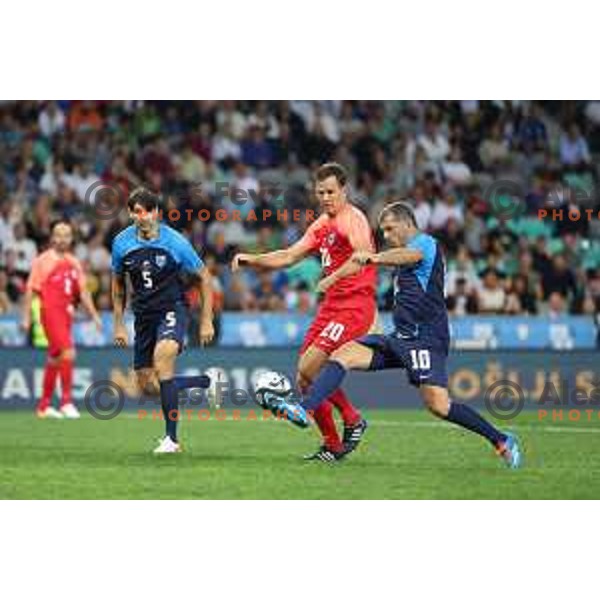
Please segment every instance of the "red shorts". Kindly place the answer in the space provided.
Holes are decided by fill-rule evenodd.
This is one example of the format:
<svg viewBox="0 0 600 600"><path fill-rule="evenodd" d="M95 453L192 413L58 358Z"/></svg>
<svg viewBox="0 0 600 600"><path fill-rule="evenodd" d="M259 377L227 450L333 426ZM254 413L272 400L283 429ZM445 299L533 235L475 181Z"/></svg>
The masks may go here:
<svg viewBox="0 0 600 600"><path fill-rule="evenodd" d="M53 357L58 356L63 350L73 349L72 326L72 317L70 313L66 311L46 310L41 310L41 322L49 343L48 350L49 355Z"/></svg>
<svg viewBox="0 0 600 600"><path fill-rule="evenodd" d="M370 297L359 303L355 301L349 306L342 303L326 303L321 305L311 325L306 334L300 351L301 355L312 345L329 354L348 342L367 334L372 326L376 315L376 305L374 298Z"/></svg>

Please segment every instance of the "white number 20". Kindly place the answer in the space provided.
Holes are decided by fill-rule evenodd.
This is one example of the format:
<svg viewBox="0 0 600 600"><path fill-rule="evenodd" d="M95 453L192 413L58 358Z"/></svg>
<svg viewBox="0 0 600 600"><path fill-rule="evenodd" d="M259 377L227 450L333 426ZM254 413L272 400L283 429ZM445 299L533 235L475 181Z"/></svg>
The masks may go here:
<svg viewBox="0 0 600 600"><path fill-rule="evenodd" d="M429 350L418 350L412 349L410 353L412 361L412 368L416 370L426 370L430 369L431 364L430 359L430 355Z"/></svg>
<svg viewBox="0 0 600 600"><path fill-rule="evenodd" d="M322 337L327 337L336 343L338 341L343 333L345 326L342 324L331 321L325 328L320 335Z"/></svg>

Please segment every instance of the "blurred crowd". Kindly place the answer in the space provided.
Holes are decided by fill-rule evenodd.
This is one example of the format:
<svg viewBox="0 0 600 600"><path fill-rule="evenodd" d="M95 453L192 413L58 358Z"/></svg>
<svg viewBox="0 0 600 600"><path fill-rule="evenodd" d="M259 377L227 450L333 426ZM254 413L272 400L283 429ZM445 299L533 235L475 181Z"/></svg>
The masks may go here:
<svg viewBox="0 0 600 600"><path fill-rule="evenodd" d="M594 157L600 150L600 102L358 101L22 101L0 103L0 314L17 313L33 258L47 245L52 221L66 217L76 226L76 252L89 274L88 285L100 309L109 310L110 252L113 236L127 224L126 210L113 219L97 219L89 191L98 180L119 186L125 194L141 183L163 193L166 209L237 208L245 215L252 209L273 208L273 217L264 222L182 219L169 223L183 231L200 251L215 276L215 300L218 311L312 311L316 305L314 287L321 274L317 256L278 274L231 273L227 264L235 251L267 251L291 244L302 236L307 222L276 219L277 208L316 208L311 186L311 172L324 161L336 160L348 168L351 178L351 197L374 222L385 203L404 198L414 205L420 227L434 234L445 247L448 267L448 303L452 314L596 314L600 297L600 230L596 213L591 220L539 220L538 208L597 207L595 190L598 179ZM387 277L380 276L379 307L389 309L392 300ZM249 199L241 206L233 204L231 190L244 189ZM512 181L512 187L488 194L497 181Z"/></svg>

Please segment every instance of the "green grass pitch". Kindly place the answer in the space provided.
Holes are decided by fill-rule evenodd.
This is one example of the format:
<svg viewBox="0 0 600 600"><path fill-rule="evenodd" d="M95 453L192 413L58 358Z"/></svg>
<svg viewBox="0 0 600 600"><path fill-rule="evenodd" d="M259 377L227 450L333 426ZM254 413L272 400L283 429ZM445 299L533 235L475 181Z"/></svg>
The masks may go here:
<svg viewBox="0 0 600 600"><path fill-rule="evenodd" d="M125 413L110 421L98 421L85 414L80 421L38 421L27 411L0 411L0 498L105 499L251 499L369 499L436 498L600 498L600 455L597 451L600 424L538 422L536 414L521 415L512 427L520 436L525 448L525 467L519 471L508 471L481 438L448 424L436 421L422 410L379 411L368 411L371 425L360 448L348 459L337 465L302 462L300 455L317 447L316 434L295 429L288 422L234 420L185 421L180 425L184 454L155 456L150 453L163 430L163 422L137 419L134 413Z"/></svg>

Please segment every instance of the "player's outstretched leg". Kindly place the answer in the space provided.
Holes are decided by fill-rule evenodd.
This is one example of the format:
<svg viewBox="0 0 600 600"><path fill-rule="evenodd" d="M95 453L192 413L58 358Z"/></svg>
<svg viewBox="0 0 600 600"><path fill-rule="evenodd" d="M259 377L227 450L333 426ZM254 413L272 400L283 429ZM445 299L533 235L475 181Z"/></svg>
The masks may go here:
<svg viewBox="0 0 600 600"><path fill-rule="evenodd" d="M485 438L493 445L499 455L510 468L520 468L522 461L522 455L518 440L513 434L501 432L470 406L450 401L447 389L439 386L421 386L421 394L427 408L435 415L443 419L456 424Z"/></svg>
<svg viewBox="0 0 600 600"><path fill-rule="evenodd" d="M178 375L173 378L177 386L178 390L198 388L206 389L210 386L211 380L209 376L204 374L200 375L190 375L186 376L182 375Z"/></svg>

